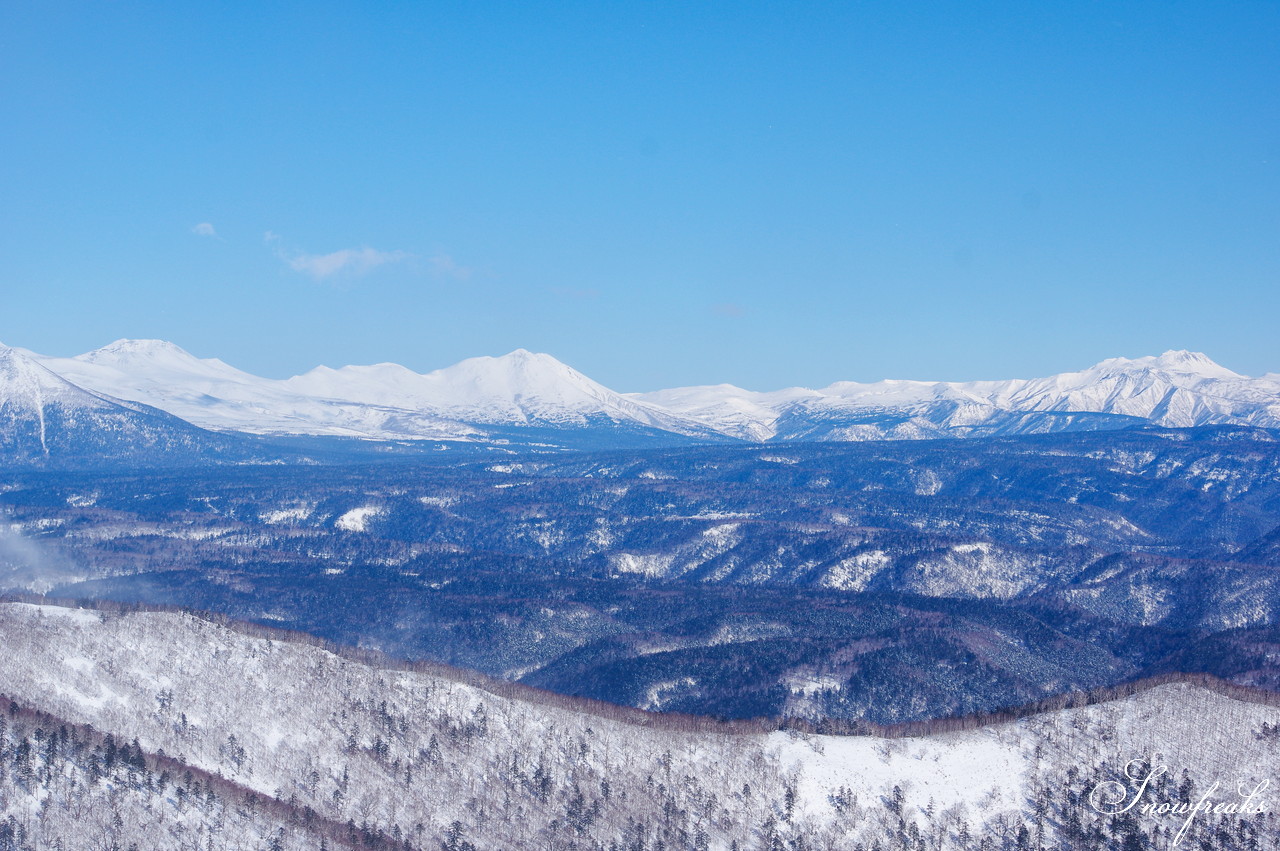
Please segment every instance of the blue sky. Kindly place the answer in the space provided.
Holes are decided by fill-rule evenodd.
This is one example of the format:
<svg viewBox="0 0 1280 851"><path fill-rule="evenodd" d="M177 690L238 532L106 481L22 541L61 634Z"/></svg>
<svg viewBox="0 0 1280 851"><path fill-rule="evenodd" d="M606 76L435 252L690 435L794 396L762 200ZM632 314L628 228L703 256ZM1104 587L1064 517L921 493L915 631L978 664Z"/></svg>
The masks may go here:
<svg viewBox="0 0 1280 851"><path fill-rule="evenodd" d="M549 352L618 390L728 381L757 390L846 379L1027 377L1083 367L1105 357L1194 348L1245 374L1280 370L1280 6L1274 3L452 3L160 4L2 4L0 12L0 341L52 354L74 354L123 337L160 337L257 373L281 377L318 365L395 361L420 370L521 347Z"/></svg>

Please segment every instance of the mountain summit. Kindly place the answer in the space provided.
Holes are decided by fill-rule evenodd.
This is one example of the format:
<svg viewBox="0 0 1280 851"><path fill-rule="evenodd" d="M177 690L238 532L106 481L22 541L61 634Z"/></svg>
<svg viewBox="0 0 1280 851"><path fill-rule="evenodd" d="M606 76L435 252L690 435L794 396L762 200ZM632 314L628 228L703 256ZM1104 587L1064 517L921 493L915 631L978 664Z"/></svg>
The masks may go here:
<svg viewBox="0 0 1280 851"><path fill-rule="evenodd" d="M93 363L106 363L114 365L143 362L181 362L195 360L194 356L175 344L167 341L151 339L119 339L98 349L79 356L80 360Z"/></svg>
<svg viewBox="0 0 1280 851"><path fill-rule="evenodd" d="M395 364L331 368L321 367L283 382L290 390L308 395L429 413L440 418L475 424L512 426L579 427L608 424L637 426L682 434L696 434L711 431L663 409L627 399L547 354L518 349L500 357L476 357L422 375Z"/></svg>
<svg viewBox="0 0 1280 851"><path fill-rule="evenodd" d="M1218 364L1203 353L1180 350L1169 350L1156 357L1149 356L1134 359L1118 358L1104 361L1093 368L1098 369L1107 365L1122 369L1148 370L1197 376L1205 378L1228 379L1241 379L1246 378Z"/></svg>

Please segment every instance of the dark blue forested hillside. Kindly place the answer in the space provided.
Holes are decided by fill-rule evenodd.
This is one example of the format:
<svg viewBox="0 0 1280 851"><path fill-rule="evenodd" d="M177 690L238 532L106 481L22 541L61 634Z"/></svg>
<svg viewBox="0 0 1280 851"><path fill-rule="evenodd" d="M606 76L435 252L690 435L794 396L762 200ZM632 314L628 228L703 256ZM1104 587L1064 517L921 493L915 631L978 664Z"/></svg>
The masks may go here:
<svg viewBox="0 0 1280 851"><path fill-rule="evenodd" d="M1280 443L1271 431L1216 427L1184 430L1140 429L968 440L673 448L623 452L486 456L391 453L374 461L310 450L307 463L88 472L8 471L0 503L9 527L9 585L71 597L98 597L192 606L290 627L412 658L438 659L552 689L645 707L737 717L785 714L895 720L986 710L1171 670L1196 670L1274 688L1280 589L1273 561L1280 518Z"/></svg>

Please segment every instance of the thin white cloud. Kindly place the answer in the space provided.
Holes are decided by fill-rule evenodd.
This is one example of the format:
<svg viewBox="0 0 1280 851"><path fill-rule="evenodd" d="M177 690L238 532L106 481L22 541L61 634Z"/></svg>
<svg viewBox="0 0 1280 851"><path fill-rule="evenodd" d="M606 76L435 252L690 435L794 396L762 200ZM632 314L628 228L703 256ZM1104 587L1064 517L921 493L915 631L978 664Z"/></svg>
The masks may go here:
<svg viewBox="0 0 1280 851"><path fill-rule="evenodd" d="M217 237L218 235L214 226L208 222L202 222L192 227L190 232L196 235L204 237Z"/></svg>
<svg viewBox="0 0 1280 851"><path fill-rule="evenodd" d="M424 256L401 250L383 251L371 247L347 248L324 254L315 254L288 247L279 233L269 230L263 233L263 243L271 248L276 256L292 270L319 281L334 278L351 278L363 276L382 266L398 263L411 263L411 268L438 277L467 282L476 273L475 269L457 262L452 256L442 253Z"/></svg>
<svg viewBox="0 0 1280 851"><path fill-rule="evenodd" d="M357 277L364 275L382 266L412 259L414 255L404 251L382 251L369 247L343 249L325 254L314 254L282 247L282 237L270 230L264 232L264 243L273 246L276 254L292 270L309 276L317 280L325 280L336 276Z"/></svg>
<svg viewBox="0 0 1280 851"><path fill-rule="evenodd" d="M363 275L381 266L409 259L412 255L403 251L393 251L387 252L368 247L354 249L343 249L322 255L299 253L284 257L286 261L293 270L309 275L319 281L342 273L357 276Z"/></svg>

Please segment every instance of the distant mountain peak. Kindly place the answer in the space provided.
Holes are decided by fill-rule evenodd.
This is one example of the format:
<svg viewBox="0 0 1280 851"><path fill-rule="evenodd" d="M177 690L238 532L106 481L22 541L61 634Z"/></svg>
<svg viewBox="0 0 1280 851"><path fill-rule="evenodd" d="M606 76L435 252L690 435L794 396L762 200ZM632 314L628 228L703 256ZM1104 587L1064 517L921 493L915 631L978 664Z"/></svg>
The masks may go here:
<svg viewBox="0 0 1280 851"><path fill-rule="evenodd" d="M494 357L485 356L467 359L459 363L485 363L505 367L519 368L540 367L572 372L577 372L552 355L540 352L535 352L522 348L518 348L506 354Z"/></svg>
<svg viewBox="0 0 1280 851"><path fill-rule="evenodd" d="M590 387L592 395L611 392L550 354L533 352L520 348L499 357L483 356L466 359L450 366L427 373L427 377L446 383L464 382L470 385L476 383L502 382L506 388L502 392L513 392L522 388L510 387L509 382L523 382L529 385L521 389L534 393L551 391L555 385L569 384L581 388Z"/></svg>
<svg viewBox="0 0 1280 851"><path fill-rule="evenodd" d="M1245 377L1220 365L1203 353L1186 350L1168 350L1158 356L1148 356L1136 358L1114 358L1102 361L1092 369L1096 370L1151 370L1218 379L1241 379Z"/></svg>
<svg viewBox="0 0 1280 851"><path fill-rule="evenodd" d="M1216 377L1244 377L1218 364L1203 353L1184 350L1168 350L1155 359L1155 363L1165 369L1172 371L1184 371Z"/></svg>
<svg viewBox="0 0 1280 851"><path fill-rule="evenodd" d="M119 366L150 364L182 364L200 361L195 356L171 342L157 339L120 339L101 347L78 356L76 360L89 363Z"/></svg>
<svg viewBox="0 0 1280 851"><path fill-rule="evenodd" d="M187 351L169 341L154 339L139 339L121 338L86 354L85 357L101 354L144 354L159 353L189 355Z"/></svg>
<svg viewBox="0 0 1280 851"><path fill-rule="evenodd" d="M59 376L19 349L0 344L0 403L21 401L29 405L42 406L44 396L51 392L66 395L77 393L89 394Z"/></svg>

